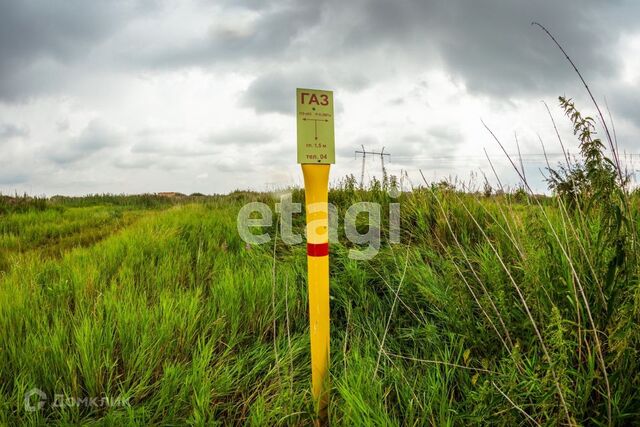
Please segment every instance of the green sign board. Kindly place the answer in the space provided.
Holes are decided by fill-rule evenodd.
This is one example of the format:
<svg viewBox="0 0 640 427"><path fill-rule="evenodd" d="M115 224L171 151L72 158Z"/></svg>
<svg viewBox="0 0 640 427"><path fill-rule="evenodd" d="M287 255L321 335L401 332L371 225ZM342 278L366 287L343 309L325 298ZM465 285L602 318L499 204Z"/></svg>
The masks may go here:
<svg viewBox="0 0 640 427"><path fill-rule="evenodd" d="M334 112L333 92L313 89L298 89L296 90L297 118L297 162L303 164L335 164Z"/></svg>

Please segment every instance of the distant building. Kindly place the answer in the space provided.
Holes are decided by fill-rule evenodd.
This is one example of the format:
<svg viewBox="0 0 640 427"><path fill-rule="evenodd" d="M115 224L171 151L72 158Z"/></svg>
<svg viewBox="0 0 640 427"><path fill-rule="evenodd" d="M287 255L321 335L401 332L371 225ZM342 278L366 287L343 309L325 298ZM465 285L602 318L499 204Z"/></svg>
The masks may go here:
<svg viewBox="0 0 640 427"><path fill-rule="evenodd" d="M182 193L176 192L157 192L159 193L155 193L159 196L173 198L177 198L186 197L186 195Z"/></svg>

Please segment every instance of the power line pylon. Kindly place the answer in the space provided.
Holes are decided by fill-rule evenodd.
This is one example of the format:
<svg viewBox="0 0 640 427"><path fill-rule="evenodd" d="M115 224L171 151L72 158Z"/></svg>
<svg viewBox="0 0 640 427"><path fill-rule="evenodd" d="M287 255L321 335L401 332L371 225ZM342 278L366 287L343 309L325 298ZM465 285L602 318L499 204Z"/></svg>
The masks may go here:
<svg viewBox="0 0 640 427"><path fill-rule="evenodd" d="M362 150L356 150L354 155L362 154L362 165L361 174L360 187L363 188L364 182L365 160L367 154L376 156L379 155L381 159L381 163L383 179L384 180L386 176L386 172L384 164L384 160L385 156L390 156L390 153L384 153L384 146L380 152L372 151L366 151L365 146L361 144Z"/></svg>

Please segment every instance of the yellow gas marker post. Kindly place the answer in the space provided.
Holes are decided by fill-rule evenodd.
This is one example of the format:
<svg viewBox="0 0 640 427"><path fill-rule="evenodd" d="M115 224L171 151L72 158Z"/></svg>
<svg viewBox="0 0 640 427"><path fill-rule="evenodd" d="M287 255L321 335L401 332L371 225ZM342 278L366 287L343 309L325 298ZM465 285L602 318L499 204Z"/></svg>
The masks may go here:
<svg viewBox="0 0 640 427"><path fill-rule="evenodd" d="M335 163L334 119L333 93L329 91L306 89L296 89L297 117L297 161L301 164L304 177L307 230L307 251L312 382L312 391L320 424L327 421L330 339L329 316L329 261L328 222L328 183L330 164Z"/></svg>

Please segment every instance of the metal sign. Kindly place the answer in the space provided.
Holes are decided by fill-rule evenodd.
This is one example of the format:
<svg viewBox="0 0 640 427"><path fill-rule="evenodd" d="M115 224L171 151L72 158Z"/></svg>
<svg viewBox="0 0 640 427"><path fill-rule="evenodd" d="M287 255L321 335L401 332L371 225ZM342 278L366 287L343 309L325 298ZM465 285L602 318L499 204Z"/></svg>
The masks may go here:
<svg viewBox="0 0 640 427"><path fill-rule="evenodd" d="M328 425L330 340L330 299L328 222L328 187L330 164L335 162L333 93L329 91L306 89L296 89L298 163L302 164L305 187L305 196L307 231L307 258L312 384L312 393L318 417L316 425Z"/></svg>
<svg viewBox="0 0 640 427"><path fill-rule="evenodd" d="M297 88L296 92L297 116L297 162L301 164L335 164L334 114L333 91Z"/></svg>

